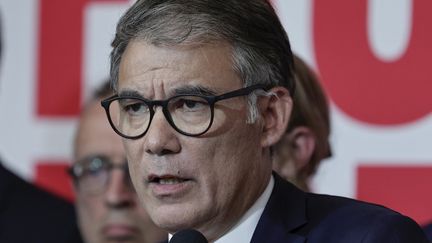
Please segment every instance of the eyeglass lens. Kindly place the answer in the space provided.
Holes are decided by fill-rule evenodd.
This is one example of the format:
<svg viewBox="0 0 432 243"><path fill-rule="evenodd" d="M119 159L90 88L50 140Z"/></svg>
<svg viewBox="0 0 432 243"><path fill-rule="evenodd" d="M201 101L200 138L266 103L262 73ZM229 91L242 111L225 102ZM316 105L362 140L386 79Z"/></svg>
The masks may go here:
<svg viewBox="0 0 432 243"><path fill-rule="evenodd" d="M176 129L180 130L185 133L192 134L198 134L204 132L209 126L211 122L211 107L207 100L198 96L179 96L169 99L167 106L168 115ZM144 101L140 99L126 98L128 99L119 99L112 102L110 106L109 111L113 124L119 132L127 136L138 136L147 130L151 121L152 115L151 107Z"/></svg>
<svg viewBox="0 0 432 243"><path fill-rule="evenodd" d="M131 185L130 178L127 168L127 163L119 165L115 165L109 158L101 156L93 156L84 159L79 162L82 167L82 174L77 178L78 186L79 190L89 194L95 194L103 192L109 184L111 169L118 168L123 170L125 174L125 184Z"/></svg>

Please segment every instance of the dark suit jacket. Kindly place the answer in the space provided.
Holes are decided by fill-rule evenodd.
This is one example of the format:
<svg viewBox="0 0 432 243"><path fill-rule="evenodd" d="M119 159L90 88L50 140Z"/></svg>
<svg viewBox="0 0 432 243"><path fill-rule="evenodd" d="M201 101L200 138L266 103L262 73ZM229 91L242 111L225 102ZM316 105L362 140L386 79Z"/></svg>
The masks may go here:
<svg viewBox="0 0 432 243"><path fill-rule="evenodd" d="M76 224L74 209L72 205L28 183L15 175L2 166L0 162L0 243L75 243L82 242L80 238Z"/></svg>
<svg viewBox="0 0 432 243"><path fill-rule="evenodd" d="M332 243L354 243L358 242L367 243L397 242L402 243L417 243L428 242L420 227L411 219L384 207L341 197L306 193L280 178L277 174L274 174L275 184L273 191L256 228L251 243L271 242L298 243L302 242L313 243L317 242Z"/></svg>
<svg viewBox="0 0 432 243"><path fill-rule="evenodd" d="M424 227L424 231L431 242L432 242L432 223L429 224Z"/></svg>

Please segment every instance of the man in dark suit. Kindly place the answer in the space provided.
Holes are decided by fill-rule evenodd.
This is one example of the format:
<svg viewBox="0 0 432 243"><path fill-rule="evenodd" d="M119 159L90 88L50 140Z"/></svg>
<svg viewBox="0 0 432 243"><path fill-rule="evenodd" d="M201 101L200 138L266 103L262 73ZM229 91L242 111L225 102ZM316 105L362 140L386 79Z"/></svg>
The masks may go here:
<svg viewBox="0 0 432 243"><path fill-rule="evenodd" d="M123 139L132 181L138 196L154 222L160 227L172 233L189 228L197 229L211 242L427 242L419 226L410 219L383 207L343 198L304 193L272 172L272 147L280 140L286 129L292 107L292 95L295 90L293 79L293 59L288 39L276 14L267 0L138 0L119 21L111 55L111 78L116 94L102 102L111 126Z"/></svg>
<svg viewBox="0 0 432 243"><path fill-rule="evenodd" d="M77 243L81 242L80 236L76 224L73 206L69 203L54 196L34 186L20 178L4 167L0 160L0 243ZM0 58L1 56L1 34L0 36Z"/></svg>
<svg viewBox="0 0 432 243"><path fill-rule="evenodd" d="M34 242L47 243L77 243L81 242L78 230L76 226L73 206L69 203L54 196L28 183L15 175L0 164L0 242L21 243L30 243Z"/></svg>

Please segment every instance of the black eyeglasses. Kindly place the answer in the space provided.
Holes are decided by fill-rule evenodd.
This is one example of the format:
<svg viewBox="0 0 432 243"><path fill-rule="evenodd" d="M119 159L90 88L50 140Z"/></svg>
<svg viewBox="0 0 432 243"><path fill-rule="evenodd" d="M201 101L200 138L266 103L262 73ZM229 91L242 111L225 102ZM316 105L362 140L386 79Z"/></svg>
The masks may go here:
<svg viewBox="0 0 432 243"><path fill-rule="evenodd" d="M68 174L72 177L76 186L80 192L87 194L98 194L104 192L109 184L110 176L110 172L114 169L119 169L125 172L125 177L124 175L125 181L123 182L133 190L132 184L130 178L127 162L119 164L114 164L108 157L102 156L90 156L82 159L73 164L68 170Z"/></svg>
<svg viewBox="0 0 432 243"><path fill-rule="evenodd" d="M220 95L216 96L197 95L195 94L177 95L165 100L149 100L133 96L121 96L115 95L102 101L101 104L105 109L109 122L116 133L125 138L132 139L137 139L143 137L149 129L152 120L155 113L155 106L161 106L164 115L169 124L178 132L184 135L191 136L199 136L207 132L210 128L213 122L214 116L214 106L216 102L235 97L248 95L257 89L261 89L265 90L265 85L259 84L243 88Z"/></svg>

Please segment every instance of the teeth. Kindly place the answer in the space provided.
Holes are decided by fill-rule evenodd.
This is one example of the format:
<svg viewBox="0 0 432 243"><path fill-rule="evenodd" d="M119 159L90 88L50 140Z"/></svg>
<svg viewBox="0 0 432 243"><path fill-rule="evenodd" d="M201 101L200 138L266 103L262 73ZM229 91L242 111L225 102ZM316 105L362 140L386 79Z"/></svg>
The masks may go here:
<svg viewBox="0 0 432 243"><path fill-rule="evenodd" d="M183 181L176 178L163 178L165 179L160 179L159 182L159 184L168 185L180 183Z"/></svg>

